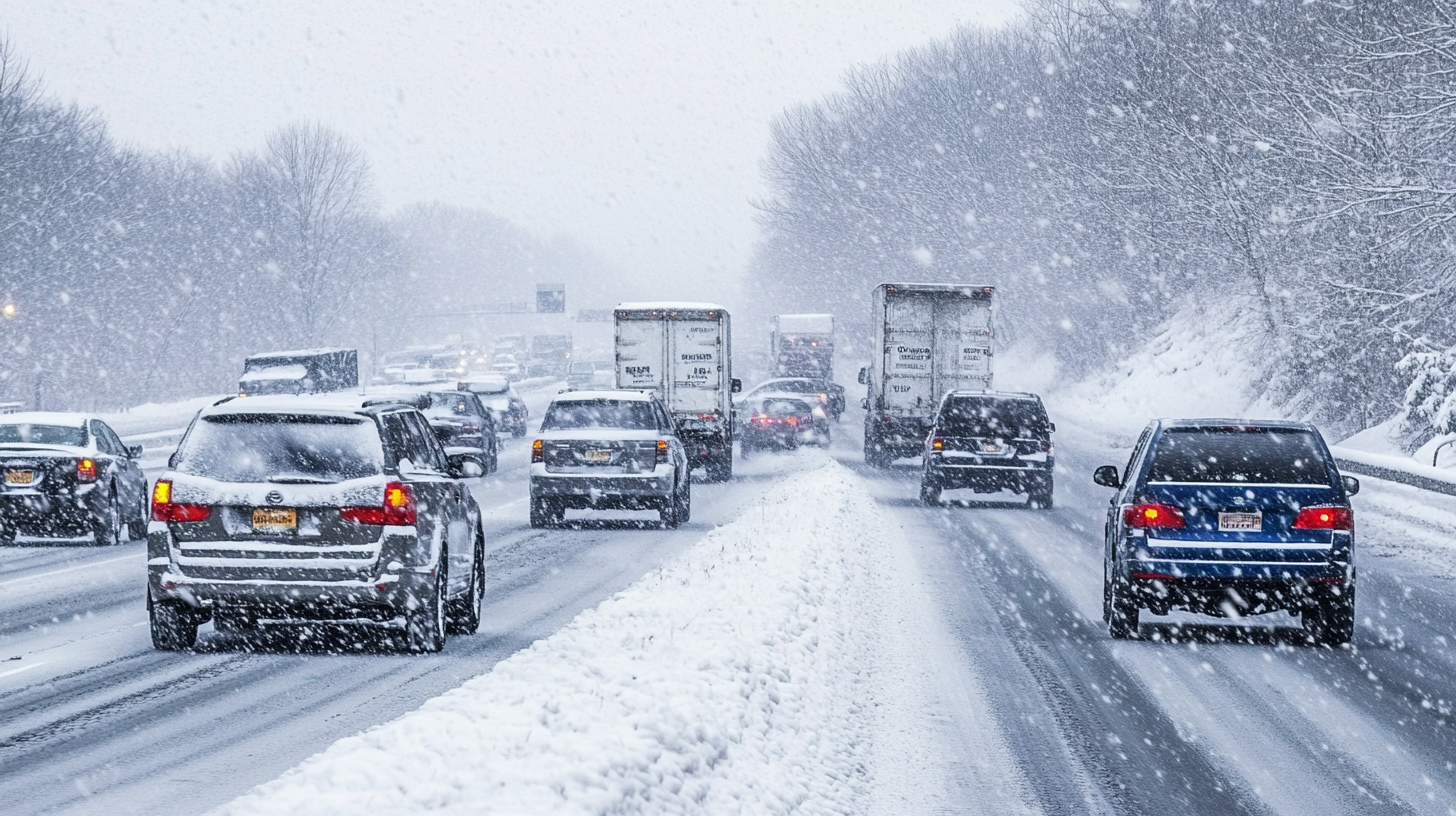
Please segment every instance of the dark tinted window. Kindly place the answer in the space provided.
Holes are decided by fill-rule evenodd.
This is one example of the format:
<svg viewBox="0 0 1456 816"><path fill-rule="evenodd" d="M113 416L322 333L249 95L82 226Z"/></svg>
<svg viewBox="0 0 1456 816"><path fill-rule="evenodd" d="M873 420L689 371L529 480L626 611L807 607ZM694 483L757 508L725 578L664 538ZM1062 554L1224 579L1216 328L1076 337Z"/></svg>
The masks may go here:
<svg viewBox="0 0 1456 816"><path fill-rule="evenodd" d="M774 417L797 416L811 413L812 409L806 401L793 399L764 399L757 408L757 412Z"/></svg>
<svg viewBox="0 0 1456 816"><path fill-rule="evenodd" d="M1027 399L1006 399L971 397L953 399L943 407L937 425L939 433L948 436L1015 438L1047 438L1050 432L1045 410L1039 401Z"/></svg>
<svg viewBox="0 0 1456 816"><path fill-rule="evenodd" d="M1300 429L1254 428L1172 428L1164 431L1157 442L1149 468L1148 482L1260 483L1326 485L1332 482L1325 464L1322 445L1315 434Z"/></svg>
<svg viewBox="0 0 1456 816"><path fill-rule="evenodd" d="M565 401L553 403L548 410L542 424L542 430L593 429L656 430L657 426L651 403L644 401L603 400Z"/></svg>
<svg viewBox="0 0 1456 816"><path fill-rule="evenodd" d="M17 444L56 445L78 447L85 447L87 443L87 434L82 426L66 426L35 424L0 424L0 444Z"/></svg>
<svg viewBox="0 0 1456 816"><path fill-rule="evenodd" d="M231 482L330 482L375 475L383 471L383 453L375 423L361 418L261 414L204 417L195 423L177 454L176 471Z"/></svg>

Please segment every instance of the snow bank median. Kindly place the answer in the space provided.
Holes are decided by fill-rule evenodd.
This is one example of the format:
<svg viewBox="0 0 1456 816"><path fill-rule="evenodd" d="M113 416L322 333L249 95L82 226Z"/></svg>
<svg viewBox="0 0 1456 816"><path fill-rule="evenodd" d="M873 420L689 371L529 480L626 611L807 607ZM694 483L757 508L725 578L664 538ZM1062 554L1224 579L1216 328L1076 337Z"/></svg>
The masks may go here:
<svg viewBox="0 0 1456 816"><path fill-rule="evenodd" d="M885 544L897 536L856 475L828 461L787 477L735 522L715 530L667 565L481 676L392 722L344 740L215 812L223 814L448 813L606 813L611 812L852 813L870 808L876 732L908 725L884 722L875 699L897 683L875 669L903 660L902 648L888 648L905 616L892 613L900 587Z"/></svg>

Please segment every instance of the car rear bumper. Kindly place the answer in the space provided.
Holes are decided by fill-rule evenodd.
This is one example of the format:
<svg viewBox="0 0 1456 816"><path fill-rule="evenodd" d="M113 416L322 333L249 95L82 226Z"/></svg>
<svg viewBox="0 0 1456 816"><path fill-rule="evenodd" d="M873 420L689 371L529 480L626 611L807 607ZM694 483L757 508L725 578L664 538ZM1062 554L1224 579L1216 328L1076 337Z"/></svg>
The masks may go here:
<svg viewBox="0 0 1456 816"><path fill-rule="evenodd" d="M1297 612L1309 603L1353 585L1355 574L1352 564L1330 558L1330 550L1299 550L1288 552L1286 561L1274 555L1265 556L1272 560L1203 558L1132 557L1120 563L1120 571L1133 595L1156 613L1163 614L1172 608L1219 616L1257 614L1283 609Z"/></svg>
<svg viewBox="0 0 1456 816"><path fill-rule="evenodd" d="M50 494L35 491L0 493L0 521L4 524L6 534L27 538L81 538L93 532L94 522L100 511L99 498L102 494L94 489L94 485L84 485L74 493Z"/></svg>
<svg viewBox="0 0 1456 816"><path fill-rule="evenodd" d="M638 476L531 475L530 493L533 499L550 499L569 507L628 508L648 502L659 503L672 495L674 487L672 475L669 471L666 475Z"/></svg>
<svg viewBox="0 0 1456 816"><path fill-rule="evenodd" d="M1052 462L1042 463L953 465L935 461L926 467L925 478L943 489L969 488L983 490L1008 489L1021 492L1049 487L1052 483Z"/></svg>

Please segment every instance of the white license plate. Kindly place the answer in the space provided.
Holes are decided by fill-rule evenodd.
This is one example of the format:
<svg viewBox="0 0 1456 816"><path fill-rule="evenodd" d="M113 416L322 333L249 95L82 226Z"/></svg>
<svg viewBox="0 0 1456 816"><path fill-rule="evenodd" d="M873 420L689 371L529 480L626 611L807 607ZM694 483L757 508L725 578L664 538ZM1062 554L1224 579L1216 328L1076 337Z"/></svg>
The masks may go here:
<svg viewBox="0 0 1456 816"><path fill-rule="evenodd" d="M587 463L596 464L603 464L611 462L612 451L609 449L590 449L585 452L584 459Z"/></svg>
<svg viewBox="0 0 1456 816"><path fill-rule="evenodd" d="M34 483L34 472L30 470L7 470L5 474L5 484L15 486L25 486Z"/></svg>
<svg viewBox="0 0 1456 816"><path fill-rule="evenodd" d="M981 442L979 447L980 453L999 453L1002 451L1002 447L998 443L992 442Z"/></svg>
<svg viewBox="0 0 1456 816"><path fill-rule="evenodd" d="M1262 529L1262 514L1258 512L1219 512L1219 532L1258 531Z"/></svg>

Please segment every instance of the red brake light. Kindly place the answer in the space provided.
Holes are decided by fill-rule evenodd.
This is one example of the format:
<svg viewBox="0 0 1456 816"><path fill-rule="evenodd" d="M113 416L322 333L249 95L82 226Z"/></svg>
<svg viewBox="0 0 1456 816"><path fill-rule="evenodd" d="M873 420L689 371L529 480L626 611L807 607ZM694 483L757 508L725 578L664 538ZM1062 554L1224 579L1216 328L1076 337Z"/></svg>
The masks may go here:
<svg viewBox="0 0 1456 816"><path fill-rule="evenodd" d="M542 440L533 440L531 454L531 463L540 463L544 462L544 453Z"/></svg>
<svg viewBox="0 0 1456 816"><path fill-rule="evenodd" d="M943 438L936 437L931 439L931 449L934 451L943 451L945 443Z"/></svg>
<svg viewBox="0 0 1456 816"><path fill-rule="evenodd" d="M81 458L77 465L76 477L78 482L88 483L96 481L98 474L98 470L95 460L88 458Z"/></svg>
<svg viewBox="0 0 1456 816"><path fill-rule="evenodd" d="M155 483L152 495L152 520L167 522L193 522L205 520L210 516L211 507L206 505L176 503L172 501L172 482L164 479Z"/></svg>
<svg viewBox="0 0 1456 816"><path fill-rule="evenodd" d="M771 426L774 422L774 419L766 414L758 414L753 416L749 419L750 424L761 427Z"/></svg>
<svg viewBox="0 0 1456 816"><path fill-rule="evenodd" d="M799 417L795 416L790 416L786 418L786 423L792 426L796 426L799 422Z"/></svg>
<svg viewBox="0 0 1456 816"><path fill-rule="evenodd" d="M340 513L345 520L367 525L414 525L417 519L416 507L410 486L397 482L390 482L385 486L382 506L341 507Z"/></svg>
<svg viewBox="0 0 1456 816"><path fill-rule="evenodd" d="M1182 512L1179 508L1169 505L1154 503L1139 503L1124 508L1124 523L1127 527L1138 528L1184 528L1185 524Z"/></svg>
<svg viewBox="0 0 1456 816"><path fill-rule="evenodd" d="M669 443L665 440L658 440L656 443L656 456L655 463L659 465L669 463Z"/></svg>
<svg viewBox="0 0 1456 816"><path fill-rule="evenodd" d="M1353 529L1353 513L1349 507L1312 507L1302 508L1298 513L1292 526L1295 529L1314 529L1347 530Z"/></svg>

